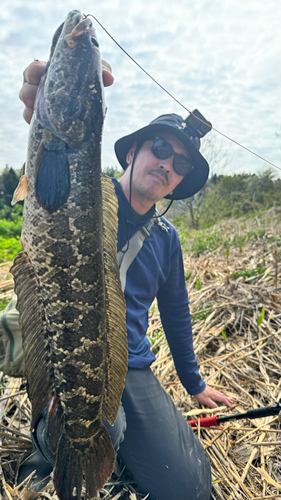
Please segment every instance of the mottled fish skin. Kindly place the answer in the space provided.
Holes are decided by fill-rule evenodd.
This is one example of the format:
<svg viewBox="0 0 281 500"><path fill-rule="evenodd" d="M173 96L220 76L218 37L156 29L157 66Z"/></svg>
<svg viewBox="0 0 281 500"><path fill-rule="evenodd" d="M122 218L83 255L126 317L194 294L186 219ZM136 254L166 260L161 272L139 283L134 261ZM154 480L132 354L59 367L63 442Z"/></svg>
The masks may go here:
<svg viewBox="0 0 281 500"><path fill-rule="evenodd" d="M66 38L83 19L80 11L71 11L55 34L50 58L40 84L30 131L26 169L28 185L24 206L22 235L26 250L16 258L12 270L14 277L23 334L26 366L33 408L33 426L49 399L55 396L49 416L48 428L51 451L57 454L54 481L60 500L80 499L83 472L86 477L86 497L93 498L111 474L114 458L114 450L102 420L106 419L113 425L120 403L127 367L127 353L124 297L121 291L116 256L117 203L111 181L104 181L106 195L102 193L101 170L101 136L105 112L99 47L95 32L89 23L84 23L72 49L66 42ZM29 325L33 322L39 332L34 342L34 331Z"/></svg>

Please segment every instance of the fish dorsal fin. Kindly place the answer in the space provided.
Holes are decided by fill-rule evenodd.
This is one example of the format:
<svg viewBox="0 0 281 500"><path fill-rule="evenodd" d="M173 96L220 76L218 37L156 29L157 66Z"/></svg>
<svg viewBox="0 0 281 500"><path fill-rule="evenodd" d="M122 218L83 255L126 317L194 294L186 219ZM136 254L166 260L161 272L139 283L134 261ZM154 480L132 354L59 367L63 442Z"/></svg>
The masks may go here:
<svg viewBox="0 0 281 500"><path fill-rule="evenodd" d="M128 351L126 321L126 309L124 296L122 292L118 266L116 256L117 251L118 201L115 192L114 186L110 178L102 174L103 217L104 235L104 256L107 321L107 377L105 385L105 393L103 407L103 418L113 425L118 413L121 398L124 387L128 364Z"/></svg>
<svg viewBox="0 0 281 500"><path fill-rule="evenodd" d="M15 292L17 296L17 308L19 312L19 322L22 330L24 357L26 361L25 366L26 377L29 383L29 391L32 404L32 425L34 426L39 416L43 411L48 402L52 396L53 391L52 382L52 369L46 337L46 325L44 315L43 303L38 284L33 267L26 252L21 252L15 259L13 265L10 270L14 277L15 285Z"/></svg>

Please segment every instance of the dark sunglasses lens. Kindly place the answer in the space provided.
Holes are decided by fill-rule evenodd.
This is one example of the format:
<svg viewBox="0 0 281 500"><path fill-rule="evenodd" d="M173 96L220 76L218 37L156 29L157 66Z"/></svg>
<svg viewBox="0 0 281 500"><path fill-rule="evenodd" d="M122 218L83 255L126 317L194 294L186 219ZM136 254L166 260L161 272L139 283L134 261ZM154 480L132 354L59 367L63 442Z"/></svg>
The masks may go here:
<svg viewBox="0 0 281 500"><path fill-rule="evenodd" d="M164 140L162 139L156 138L151 148L152 153L158 158L161 159L166 159L172 156L174 152L170 144Z"/></svg>
<svg viewBox="0 0 281 500"><path fill-rule="evenodd" d="M173 167L175 171L178 175L185 176L194 168L188 159L181 155L175 155L173 165Z"/></svg>

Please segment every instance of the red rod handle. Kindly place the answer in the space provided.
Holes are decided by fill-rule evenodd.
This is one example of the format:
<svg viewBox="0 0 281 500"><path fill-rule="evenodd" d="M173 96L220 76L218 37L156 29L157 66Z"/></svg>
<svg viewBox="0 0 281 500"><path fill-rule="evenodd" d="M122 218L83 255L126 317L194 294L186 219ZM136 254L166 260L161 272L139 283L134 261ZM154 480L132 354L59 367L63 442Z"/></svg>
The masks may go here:
<svg viewBox="0 0 281 500"><path fill-rule="evenodd" d="M217 416L211 416L213 417L208 417L195 420L188 421L188 424L192 426L190 427L198 427L198 422L200 419L200 427L204 427L219 426L220 424L220 422L218 420L219 417Z"/></svg>

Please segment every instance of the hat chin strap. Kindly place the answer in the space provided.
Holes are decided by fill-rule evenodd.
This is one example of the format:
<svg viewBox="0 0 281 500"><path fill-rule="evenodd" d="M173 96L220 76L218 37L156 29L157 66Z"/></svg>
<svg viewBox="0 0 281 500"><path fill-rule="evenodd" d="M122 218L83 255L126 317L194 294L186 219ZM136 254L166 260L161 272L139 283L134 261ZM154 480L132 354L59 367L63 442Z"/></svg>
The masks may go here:
<svg viewBox="0 0 281 500"><path fill-rule="evenodd" d="M162 214L158 214L158 215L151 217L153 218L157 218L161 217L168 211L172 204L174 200L172 199L168 205L168 206Z"/></svg>
<svg viewBox="0 0 281 500"><path fill-rule="evenodd" d="M135 157L135 152L134 151L134 155L133 159L130 173L129 186L129 204L132 209L132 202L131 204L132 196L132 178L136 155ZM126 240L127 242L125 248L124 247L121 251L123 255L124 254L128 251L129 247L129 231L130 230L126 229L127 234L126 236ZM128 224L127 222L127 226L128 228Z"/></svg>
<svg viewBox="0 0 281 500"><path fill-rule="evenodd" d="M129 203L132 208L131 199L132 201L132 183L133 171L135 163L136 155L136 151L135 149L134 154L131 169L130 173L129 186Z"/></svg>

